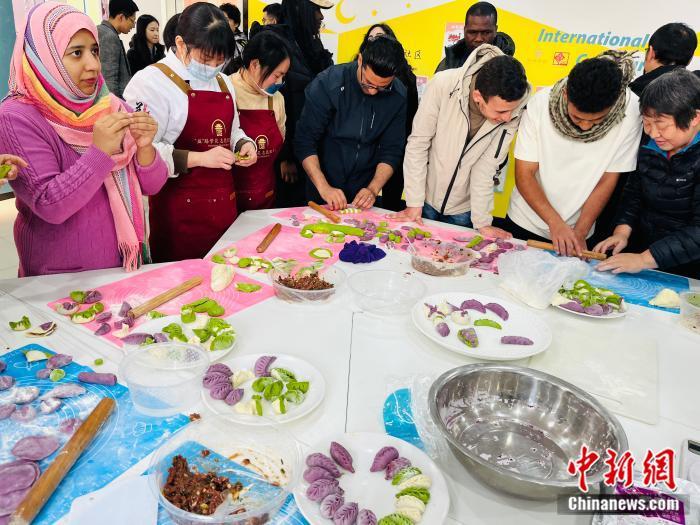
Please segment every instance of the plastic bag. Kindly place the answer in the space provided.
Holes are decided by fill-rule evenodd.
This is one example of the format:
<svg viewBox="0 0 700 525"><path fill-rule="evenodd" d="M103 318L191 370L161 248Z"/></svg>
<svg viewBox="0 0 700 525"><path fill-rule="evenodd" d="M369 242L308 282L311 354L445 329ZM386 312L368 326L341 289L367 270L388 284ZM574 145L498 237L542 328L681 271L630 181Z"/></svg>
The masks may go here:
<svg viewBox="0 0 700 525"><path fill-rule="evenodd" d="M504 253L499 258L498 265L501 278L501 286L511 294L533 308L544 309L549 306L553 297L562 286L583 278L589 273L590 269L586 263L576 258L557 257L543 250L531 249Z"/></svg>

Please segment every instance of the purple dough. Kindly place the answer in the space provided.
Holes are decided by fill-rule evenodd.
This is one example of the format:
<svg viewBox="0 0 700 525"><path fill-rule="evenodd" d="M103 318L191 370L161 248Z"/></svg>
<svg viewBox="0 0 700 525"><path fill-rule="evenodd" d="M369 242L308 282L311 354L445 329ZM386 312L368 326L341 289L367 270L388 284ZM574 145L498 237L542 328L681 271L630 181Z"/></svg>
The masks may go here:
<svg viewBox="0 0 700 525"><path fill-rule="evenodd" d="M115 374L109 373L83 372L78 374L78 379L84 383L105 385L108 386L114 386L117 382L117 378Z"/></svg>
<svg viewBox="0 0 700 525"><path fill-rule="evenodd" d="M58 428L60 432L68 435L73 434L82 423L82 420L78 418L72 418L61 421Z"/></svg>
<svg viewBox="0 0 700 525"><path fill-rule="evenodd" d="M111 319L112 315L113 314L109 311L103 311L103 312L96 316L95 321L101 323L105 323Z"/></svg>
<svg viewBox="0 0 700 525"><path fill-rule="evenodd" d="M0 376L0 391L6 390L10 388L14 385L15 381L13 377L11 376Z"/></svg>
<svg viewBox="0 0 700 525"><path fill-rule="evenodd" d="M351 455L344 446L337 442L333 441L330 446L330 454L334 461L342 468L352 473L356 472L355 471L353 465L353 459Z"/></svg>
<svg viewBox="0 0 700 525"><path fill-rule="evenodd" d="M319 479L308 486L306 493L306 495L309 500L316 502L320 502L330 494L337 493L339 488L339 482L336 480Z"/></svg>
<svg viewBox="0 0 700 525"><path fill-rule="evenodd" d="M11 451L16 458L38 461L43 459L54 453L60 447L60 442L54 436L28 436L20 439L13 447Z"/></svg>
<svg viewBox="0 0 700 525"><path fill-rule="evenodd" d="M1 360L0 361L0 373L4 372L7 366L5 362Z"/></svg>
<svg viewBox="0 0 700 525"><path fill-rule="evenodd" d="M0 496L0 520L9 515L17 508L31 488L27 488L11 492Z"/></svg>
<svg viewBox="0 0 700 525"><path fill-rule="evenodd" d="M47 415L55 412L61 407L62 403L61 399L53 398L46 398L41 401L39 407L39 411L43 414Z"/></svg>
<svg viewBox="0 0 700 525"><path fill-rule="evenodd" d="M20 422L27 422L32 420L37 416L36 410L33 406L29 405L23 405L15 410L11 415L10 419Z"/></svg>
<svg viewBox="0 0 700 525"><path fill-rule="evenodd" d="M240 402L244 395L244 389L240 388L233 390L228 394L224 400L226 404L232 406Z"/></svg>
<svg viewBox="0 0 700 525"><path fill-rule="evenodd" d="M321 467L327 470L333 477L337 478L341 476L341 472L335 464L333 460L327 456L321 453L313 453L306 458L306 465L310 467Z"/></svg>
<svg viewBox="0 0 700 525"><path fill-rule="evenodd" d="M205 389L211 389L218 385L227 385L232 389L231 381L229 377L225 375L220 373L215 372L213 373L207 373L204 377L202 383Z"/></svg>
<svg viewBox="0 0 700 525"><path fill-rule="evenodd" d="M13 398L14 403L19 404L26 404L30 403L36 399L39 395L40 391L38 387L31 386L27 387L19 387L15 390Z"/></svg>
<svg viewBox="0 0 700 525"><path fill-rule="evenodd" d="M448 325L444 322L441 322L436 325L435 324L435 329L440 336L442 337L446 337L450 334L450 329Z"/></svg>
<svg viewBox="0 0 700 525"><path fill-rule="evenodd" d="M123 302L118 313L118 316L123 318L128 316L128 313L132 310L131 306L127 302Z"/></svg>
<svg viewBox="0 0 700 525"><path fill-rule="evenodd" d="M486 313L486 309L483 304L479 301L474 299L469 299L464 301L463 301L460 307L461 310L467 310L469 309L476 310L482 313Z"/></svg>
<svg viewBox="0 0 700 525"><path fill-rule="evenodd" d="M384 470L390 462L398 458L399 456L399 452L396 448L391 446L387 446L379 450L376 455L370 468L370 472L378 472Z"/></svg>
<svg viewBox="0 0 700 525"><path fill-rule="evenodd" d="M320 512L323 517L330 519L332 519L335 513L344 503L344 496L336 493L332 493L327 496L321 501L320 506Z"/></svg>
<svg viewBox="0 0 700 525"><path fill-rule="evenodd" d="M501 305L497 303L488 303L483 306L487 309L491 311L503 320L507 321L509 317L508 311Z"/></svg>
<svg viewBox="0 0 700 525"><path fill-rule="evenodd" d="M377 519L375 514L371 510L365 509L361 509L358 515L357 521L357 525L377 525Z"/></svg>
<svg viewBox="0 0 700 525"><path fill-rule="evenodd" d="M45 368L44 369L40 369L35 373L36 378L41 379L48 379L50 375L51 371L51 369Z"/></svg>
<svg viewBox="0 0 700 525"><path fill-rule="evenodd" d="M270 375L269 369L272 364L277 358L274 356L262 356L257 359L254 365L254 373L256 377L269 377Z"/></svg>
<svg viewBox="0 0 700 525"><path fill-rule="evenodd" d="M390 480L402 469L411 466L411 462L407 458L399 457L388 464L385 471L385 479Z"/></svg>
<svg viewBox="0 0 700 525"><path fill-rule="evenodd" d="M323 467L314 466L316 467L310 467L305 470L303 474L304 480L308 483L312 483L320 479L326 479L331 480L335 479L333 475Z"/></svg>
<svg viewBox="0 0 700 525"><path fill-rule="evenodd" d="M584 313L584 308L581 304L581 303L572 300L566 303L561 304L560 307L571 311L580 313Z"/></svg>
<svg viewBox="0 0 700 525"><path fill-rule="evenodd" d="M222 363L217 363L212 365L207 369L206 373L207 375L211 373L223 374L227 377L233 376L233 373L229 366Z"/></svg>
<svg viewBox="0 0 700 525"><path fill-rule="evenodd" d="M357 503L351 502L353 503L347 503L342 506L337 510L333 516L333 521L334 525L355 525L356 523L359 509Z"/></svg>
<svg viewBox="0 0 700 525"><path fill-rule="evenodd" d="M104 322L94 331L94 335L99 336L105 335L109 333L112 329L110 324L106 322Z"/></svg>
<svg viewBox="0 0 700 525"><path fill-rule="evenodd" d="M63 399L75 397L82 395L86 392L85 387L76 383L66 383L57 386L42 396L42 399L54 398Z"/></svg>
<svg viewBox="0 0 700 525"><path fill-rule="evenodd" d="M210 395L212 399L219 400L224 400L227 396L233 392L232 384L228 383L216 383L210 390Z"/></svg>
<svg viewBox="0 0 700 525"><path fill-rule="evenodd" d="M55 369L62 368L67 365L71 363L73 359L72 356L65 354L55 354L47 360L46 368L51 369Z"/></svg>
<svg viewBox="0 0 700 525"><path fill-rule="evenodd" d="M135 332L125 336L121 339L125 344L132 345L141 345L145 343L147 339L152 338L151 334Z"/></svg>
<svg viewBox="0 0 700 525"><path fill-rule="evenodd" d="M168 338L166 334L159 332L152 335L155 342L156 343L164 343L168 342Z"/></svg>
<svg viewBox="0 0 700 525"><path fill-rule="evenodd" d="M86 304L92 304L102 300L102 293L97 290L90 290L92 291L88 291L85 297L84 302Z"/></svg>
<svg viewBox="0 0 700 525"><path fill-rule="evenodd" d="M13 403L3 403L5 404L0 404L0 420L2 420L6 419L12 415L15 411L17 406Z"/></svg>
<svg viewBox="0 0 700 525"><path fill-rule="evenodd" d="M503 336L500 340L502 344L519 345L523 345L527 346L535 344L532 340L526 337L518 336Z"/></svg>
<svg viewBox="0 0 700 525"><path fill-rule="evenodd" d="M38 478L40 474L40 470L37 464L31 461L25 460L17 460L0 465L0 497L13 492L31 487Z"/></svg>

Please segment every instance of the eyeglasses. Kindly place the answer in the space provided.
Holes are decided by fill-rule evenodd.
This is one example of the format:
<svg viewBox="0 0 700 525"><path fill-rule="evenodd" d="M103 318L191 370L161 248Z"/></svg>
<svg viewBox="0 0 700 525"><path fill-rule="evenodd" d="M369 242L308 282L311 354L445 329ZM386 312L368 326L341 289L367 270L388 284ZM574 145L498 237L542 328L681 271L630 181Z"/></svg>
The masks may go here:
<svg viewBox="0 0 700 525"><path fill-rule="evenodd" d="M389 85L384 87L375 85L365 82L365 77L364 73L365 69L365 66L361 66L361 79L360 84L362 88L367 89L371 89L375 90L380 93L384 93L392 91L393 86L393 80Z"/></svg>

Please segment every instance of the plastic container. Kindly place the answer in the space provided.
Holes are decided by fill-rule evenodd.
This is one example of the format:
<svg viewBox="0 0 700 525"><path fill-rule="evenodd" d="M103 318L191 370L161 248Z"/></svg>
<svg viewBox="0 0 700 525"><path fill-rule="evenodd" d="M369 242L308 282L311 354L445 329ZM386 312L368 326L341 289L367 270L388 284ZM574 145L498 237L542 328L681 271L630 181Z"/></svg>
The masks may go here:
<svg viewBox="0 0 700 525"><path fill-rule="evenodd" d="M186 426L153 454L149 471L149 483L160 504L177 525L262 524L271 521L300 480L302 466L301 451L299 445L292 435L278 426L272 425L260 429L237 426L223 420L205 417ZM163 487L168 478L168 472L177 454L185 458L191 471L195 469L201 473L212 472L219 476L226 476L234 485L237 481L249 489L237 499L228 496L211 515L203 515L183 510L169 501L163 494Z"/></svg>
<svg viewBox="0 0 700 525"><path fill-rule="evenodd" d="M413 268L422 273L434 276L458 276L465 275L471 266L477 259L475 252L470 249L462 247L455 243L430 239L423 241L415 241L410 244L408 250L412 257L411 262Z"/></svg>
<svg viewBox="0 0 700 525"><path fill-rule="evenodd" d="M371 270L355 273L349 277L348 284L358 306L365 312L380 315L402 315L407 314L415 303L426 294L426 286L421 280L412 274L387 270Z"/></svg>
<svg viewBox="0 0 700 525"><path fill-rule="evenodd" d="M680 312L681 324L688 329L697 333L700 333L700 292L687 291L680 294L681 302Z"/></svg>
<svg viewBox="0 0 700 525"><path fill-rule="evenodd" d="M291 303L316 303L327 302L337 295L341 291L346 279L346 274L341 270L333 266L319 268L318 273L321 278L333 285L333 288L321 290L302 290L289 287L284 285L279 282L279 278L295 274L298 269L295 269L289 272L274 270L271 273L272 284L274 291L278 298Z"/></svg>
<svg viewBox="0 0 700 525"><path fill-rule="evenodd" d="M199 402L202 378L210 362L208 353L199 346L181 343L168 342L150 345L130 352L123 359L119 368L119 373L126 383L132 400L137 410L147 415L159 417L165 417L186 411Z"/></svg>

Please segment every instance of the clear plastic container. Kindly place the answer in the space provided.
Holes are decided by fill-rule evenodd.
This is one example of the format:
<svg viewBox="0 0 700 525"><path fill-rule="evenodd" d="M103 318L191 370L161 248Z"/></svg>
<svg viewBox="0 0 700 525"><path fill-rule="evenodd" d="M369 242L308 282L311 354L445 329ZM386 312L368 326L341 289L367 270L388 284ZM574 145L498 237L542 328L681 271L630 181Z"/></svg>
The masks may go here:
<svg viewBox="0 0 700 525"><path fill-rule="evenodd" d="M302 290L289 287L284 285L279 282L279 278L295 274L298 269L295 269L289 272L274 270L271 273L272 284L274 291L278 298L292 303L312 303L327 302L337 295L341 291L346 279L346 274L341 270L333 266L329 266L318 269L318 276L334 286L332 288L321 290Z"/></svg>
<svg viewBox="0 0 700 525"><path fill-rule="evenodd" d="M465 275L471 266L477 259L474 251L451 242L443 242L432 239L421 241L415 241L409 244L408 250L412 257L411 262L413 268L422 273L434 276L458 276Z"/></svg>
<svg viewBox="0 0 700 525"><path fill-rule="evenodd" d="M302 463L300 446L290 433L273 424L260 429L236 426L227 421L204 416L204 418L189 424L176 434L153 455L149 472L150 485L159 502L175 524L182 525L264 524L272 520L299 482L301 475ZM247 489L236 499L229 495L210 516L183 510L169 501L163 492L175 455L180 455L186 459L190 470L202 473L212 472L218 476L226 476L233 485L239 482Z"/></svg>
<svg viewBox="0 0 700 525"><path fill-rule="evenodd" d="M680 316L681 324L690 330L700 334L700 292L687 291L680 294L681 301Z"/></svg>
<svg viewBox="0 0 700 525"><path fill-rule="evenodd" d="M348 284L357 304L363 311L379 315L402 315L407 314L416 302L426 294L426 285L413 274L386 270L370 270L356 273L349 277Z"/></svg>
<svg viewBox="0 0 700 525"><path fill-rule="evenodd" d="M123 359L119 368L119 373L126 383L132 400L138 411L151 416L164 417L187 411L199 402L202 378L210 362L208 353L199 346L181 343L168 342L151 345L131 351Z"/></svg>

